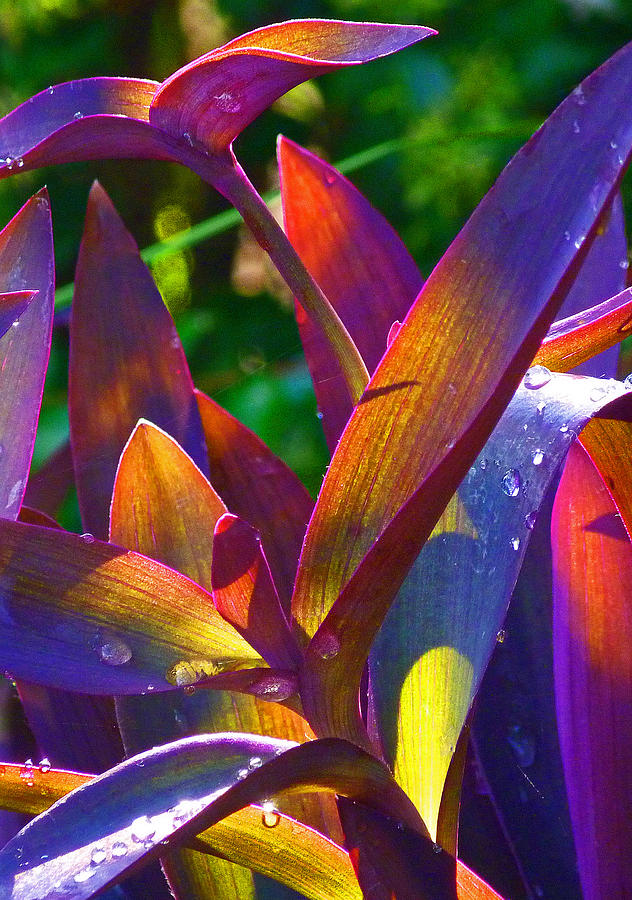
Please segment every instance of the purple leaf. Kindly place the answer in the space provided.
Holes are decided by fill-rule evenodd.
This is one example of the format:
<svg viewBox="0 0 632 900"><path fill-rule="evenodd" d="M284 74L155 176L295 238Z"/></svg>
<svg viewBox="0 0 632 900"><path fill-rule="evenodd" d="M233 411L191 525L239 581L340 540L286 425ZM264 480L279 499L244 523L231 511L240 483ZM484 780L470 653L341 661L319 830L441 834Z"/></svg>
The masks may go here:
<svg viewBox="0 0 632 900"><path fill-rule="evenodd" d="M386 350L393 323L404 318L423 284L423 280L411 256L393 229L346 178L316 156L285 138L279 138L278 153L285 226L288 236L312 276L322 289L341 319L359 350L371 375ZM352 411L346 386L335 356L323 332L297 302L296 314L307 362L310 370L329 447L332 453Z"/></svg>
<svg viewBox="0 0 632 900"><path fill-rule="evenodd" d="M17 328L17 323L20 317L37 293L36 291L15 291L17 292L0 293L0 338L15 324Z"/></svg>
<svg viewBox="0 0 632 900"><path fill-rule="evenodd" d="M0 234L0 289L5 292L38 292L17 321L0 340L0 435L4 435L0 457L0 509L4 517L15 517L19 510L27 482L50 348L54 294L54 267L50 209L47 193L43 190L31 198Z"/></svg>
<svg viewBox="0 0 632 900"><path fill-rule="evenodd" d="M138 420L144 417L167 430L205 473L209 473L204 439L188 367L173 321L144 263L140 260L137 245L123 224L103 189L96 182L90 193L85 228L78 261L70 333L71 344L69 394L70 434L83 528L98 537L107 538L110 502L119 456Z"/></svg>
<svg viewBox="0 0 632 900"><path fill-rule="evenodd" d="M195 60L175 73L160 85L151 104L150 121L164 131L195 146L199 145L213 152L223 152L244 128L275 100L300 83L340 67L363 63L397 51L435 33L432 29L419 26L388 25L312 19L289 21L264 27L243 35Z"/></svg>
<svg viewBox="0 0 632 900"><path fill-rule="evenodd" d="M154 856L165 853L165 846L177 845L247 804L268 799L286 790L323 788L341 793L392 816L418 834L426 833L413 807L382 764L353 745L337 740L312 741L297 747L286 741L239 734L221 734L192 738L151 750L127 761L70 794L34 820L0 852L0 889L7 900L23 900L52 891L57 883L77 900L88 897L121 879L125 873Z"/></svg>

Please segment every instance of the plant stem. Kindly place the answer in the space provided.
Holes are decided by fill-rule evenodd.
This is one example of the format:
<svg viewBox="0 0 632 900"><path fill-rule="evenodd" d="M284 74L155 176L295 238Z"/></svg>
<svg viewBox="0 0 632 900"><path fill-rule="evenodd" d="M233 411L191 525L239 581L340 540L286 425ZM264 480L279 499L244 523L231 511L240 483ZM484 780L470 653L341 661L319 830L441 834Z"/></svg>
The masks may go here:
<svg viewBox="0 0 632 900"><path fill-rule="evenodd" d="M196 166L196 170L229 200L238 211L261 247L266 251L298 301L313 321L320 327L327 338L335 355L346 383L353 406L357 404L369 380L369 375L359 351L335 310L308 271L263 199L258 193L235 158L231 155L230 164L219 168L216 160L208 174Z"/></svg>

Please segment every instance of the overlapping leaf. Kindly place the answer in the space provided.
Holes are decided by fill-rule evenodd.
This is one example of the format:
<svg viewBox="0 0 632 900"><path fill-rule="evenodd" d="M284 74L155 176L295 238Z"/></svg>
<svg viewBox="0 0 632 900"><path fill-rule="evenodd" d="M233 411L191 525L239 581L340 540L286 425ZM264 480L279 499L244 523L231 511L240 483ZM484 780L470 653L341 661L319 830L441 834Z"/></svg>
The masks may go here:
<svg viewBox="0 0 632 900"><path fill-rule="evenodd" d="M398 789L384 765L344 741L325 740L294 747L290 742L252 736L224 734L187 739L137 756L87 784L34 820L0 852L0 888L10 900L23 900L54 884L73 890L77 900L88 897L121 878L129 868L164 851L165 845L180 842L252 802L265 799L286 790L323 788L344 794L396 817L415 832L424 834L423 824L405 795Z"/></svg>
<svg viewBox="0 0 632 900"><path fill-rule="evenodd" d="M630 652L632 632L631 602L632 546L613 497L587 452L579 445L569 455L555 501L552 524L554 607L553 625L556 702L561 749L583 894L587 899L626 893L631 878L629 850L631 836L628 806L631 794L630 771L632 656Z"/></svg>
<svg viewBox="0 0 632 900"><path fill-rule="evenodd" d="M295 474L254 433L202 392L196 390L196 395L208 449L213 484L231 512L245 520L259 532L268 562L284 609L289 613L289 603L299 555L305 530L313 509L313 503L307 491Z"/></svg>
<svg viewBox="0 0 632 900"><path fill-rule="evenodd" d="M619 396L630 408L632 397L620 383L572 376L544 374L537 367L531 370L426 544L384 622L371 655L372 683L383 744L398 779L416 803L429 829L434 834L445 776L467 713L502 624L530 532L547 486L573 439L591 415L614 407ZM358 740L362 734L357 714L357 696L370 630L362 603L370 588L360 567L308 647L302 694L305 710L317 733L346 734Z"/></svg>
<svg viewBox="0 0 632 900"><path fill-rule="evenodd" d="M386 349L389 331L394 321L403 319L422 286L423 281L414 261L392 228L345 177L313 154L285 138L279 140L278 153L285 226L288 236L315 280L324 291L360 351L369 372L373 372ZM328 443L332 454L352 410L340 368L322 331L297 302L296 313L306 358L312 377Z"/></svg>
<svg viewBox="0 0 632 900"><path fill-rule="evenodd" d="M305 541L293 602L293 613L306 633L312 636L363 557L372 571L370 599L378 623L403 577L453 491L482 446L535 353L597 229L601 212L611 201L631 150L632 130L626 114L632 70L632 47L626 47L594 73L567 99L508 166L434 270L372 378L341 439L326 476Z"/></svg>
<svg viewBox="0 0 632 900"><path fill-rule="evenodd" d="M0 643L3 666L15 676L70 690L109 694L167 690L177 684L177 666L183 659L192 660L208 674L258 659L257 654L214 609L211 596L188 578L153 560L125 549L57 530L0 520L0 583L2 602L0 625Z"/></svg>

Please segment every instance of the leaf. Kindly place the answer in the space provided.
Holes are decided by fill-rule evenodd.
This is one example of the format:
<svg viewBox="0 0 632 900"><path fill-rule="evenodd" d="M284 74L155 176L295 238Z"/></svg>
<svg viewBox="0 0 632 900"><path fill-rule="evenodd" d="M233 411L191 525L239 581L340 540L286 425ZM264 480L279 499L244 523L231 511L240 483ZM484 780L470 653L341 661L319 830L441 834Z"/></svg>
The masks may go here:
<svg viewBox="0 0 632 900"><path fill-rule="evenodd" d="M565 372L618 344L632 328L632 288L627 289L596 306L555 322L549 330L534 360L534 364L543 365L555 371Z"/></svg>
<svg viewBox="0 0 632 900"><path fill-rule="evenodd" d="M213 598L217 610L266 660L270 666L294 670L300 664L302 657L281 606L257 532L246 522L230 514L225 514L217 522L215 528L212 574ZM272 691L268 699L275 699Z"/></svg>
<svg viewBox="0 0 632 900"><path fill-rule="evenodd" d="M57 530L0 520L0 584L3 612L0 621L0 653L3 666L16 677L76 691L110 694L168 690L177 682L178 666L186 665L209 673L256 660L257 654L216 612L209 594L188 578L142 555L111 545Z"/></svg>
<svg viewBox="0 0 632 900"><path fill-rule="evenodd" d="M581 84L509 164L431 274L370 381L341 438L325 479L306 535L293 598L293 615L308 637L313 635L364 556L371 551L373 582L388 577L389 587L382 598L365 599L365 606L383 607L374 620L377 624L449 498L484 443L535 353L596 231L602 210L611 202L631 149L632 132L626 116L632 71L632 46L627 46ZM388 546L377 549L388 534Z"/></svg>
<svg viewBox="0 0 632 900"><path fill-rule="evenodd" d="M630 795L630 765L632 658L630 651L632 632L630 579L625 575L632 570L632 546L613 498L586 451L579 445L570 452L555 500L552 525L554 607L553 628L556 703L563 762L583 893L587 898L625 894L632 875L628 850L632 836L627 806Z"/></svg>
<svg viewBox="0 0 632 900"><path fill-rule="evenodd" d="M415 803L434 837L445 777L466 716L500 631L532 528L547 487L569 445L591 415L613 409L621 396L629 407L632 397L618 382L547 373L546 379L538 369L530 371L420 554L384 622L371 652L371 684L374 692L375 714L387 761L393 766L396 778ZM318 735L335 734L361 740L364 734L357 715L359 685L373 629L364 598L380 590L366 566L360 566L308 647L301 679L301 694L306 715Z"/></svg>
<svg viewBox="0 0 632 900"><path fill-rule="evenodd" d="M289 613L289 603L299 555L306 526L312 513L313 503L307 491L294 473L249 429L203 393L195 391L207 444L214 486L232 513L247 521L259 532L272 575L284 609Z"/></svg>
<svg viewBox="0 0 632 900"><path fill-rule="evenodd" d="M81 160L128 157L178 159L178 143L149 124L149 106L158 86L158 82L129 78L98 77L77 80L50 87L31 98L0 120L0 157L3 161L0 171L0 178L45 166Z"/></svg>
<svg viewBox="0 0 632 900"><path fill-rule="evenodd" d="M329 900L334 896L340 900L361 900L362 895L347 851L314 830L268 806L250 805L226 817L192 840L190 844L205 853L218 853L298 890L307 897L316 900ZM25 767L13 764L0 764L0 804L3 808L38 814L72 790L92 780L93 776L55 770L44 772L38 766L32 770L32 780L25 777ZM481 900L499 897L461 862L457 862L457 894L460 900ZM184 856L192 851L182 850Z"/></svg>
<svg viewBox="0 0 632 900"><path fill-rule="evenodd" d="M107 538L109 509L116 468L123 448L139 418L146 418L168 431L204 472L208 471L204 440L186 360L174 324L136 247L103 189L95 182L90 193L85 228L78 261L70 333L71 342L69 396L70 434L83 528L98 537Z"/></svg>
<svg viewBox="0 0 632 900"><path fill-rule="evenodd" d="M286 232L307 268L334 307L359 350L371 374L386 350L389 331L394 321L403 319L422 286L423 280L412 258L393 229L352 184L331 166L287 138L281 137L277 146ZM321 330L297 302L296 315L329 447L332 453L352 411L342 373L330 346Z"/></svg>
<svg viewBox="0 0 632 900"><path fill-rule="evenodd" d="M73 889L76 900L88 897L121 879L126 871L164 851L165 846L179 843L248 804L297 787L324 788L349 795L377 809L396 813L412 830L424 832L422 823L383 765L345 741L325 740L293 747L289 742L247 735L225 734L192 738L151 750L123 763L73 793L34 820L0 852L0 887L8 899L21 900L59 884Z"/></svg>
<svg viewBox="0 0 632 900"><path fill-rule="evenodd" d="M110 510L110 540L116 544L140 551L178 570L210 591L213 536L214 525L226 511L226 507L195 463L169 434L142 418L134 429L122 453L116 474Z"/></svg>
<svg viewBox="0 0 632 900"><path fill-rule="evenodd" d="M388 25L309 19L289 21L264 27L243 35L184 66L160 85L152 101L149 116L151 123L169 134L216 153L225 151L246 126L274 101L298 84L336 68L367 62L397 51L435 33L432 29L419 26Z"/></svg>
<svg viewBox="0 0 632 900"><path fill-rule="evenodd" d="M4 517L15 518L20 508L28 476L50 348L54 295L54 264L50 210L47 192L43 190L30 199L0 233L0 286L5 293L16 293L24 298L32 293L32 299L17 321L0 340L0 472L0 508Z"/></svg>

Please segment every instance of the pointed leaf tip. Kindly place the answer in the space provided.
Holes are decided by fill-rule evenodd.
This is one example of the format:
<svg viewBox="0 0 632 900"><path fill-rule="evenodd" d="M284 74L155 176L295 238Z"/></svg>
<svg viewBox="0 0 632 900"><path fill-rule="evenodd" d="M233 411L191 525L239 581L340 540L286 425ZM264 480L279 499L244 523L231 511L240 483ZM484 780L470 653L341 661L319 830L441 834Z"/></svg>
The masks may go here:
<svg viewBox="0 0 632 900"><path fill-rule="evenodd" d="M150 122L177 138L184 138L191 145L199 144L216 152L224 151L244 128L273 102L293 87L330 69L367 62L397 51L435 33L432 29L413 25L390 25L312 19L289 21L264 27L243 35L195 60L172 75L157 90L150 107Z"/></svg>

